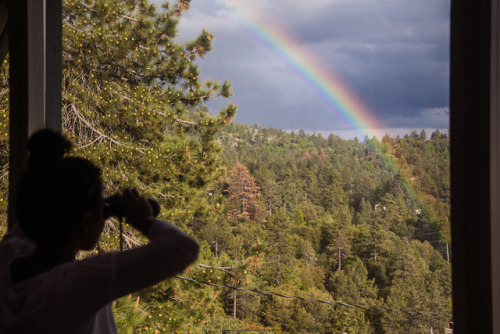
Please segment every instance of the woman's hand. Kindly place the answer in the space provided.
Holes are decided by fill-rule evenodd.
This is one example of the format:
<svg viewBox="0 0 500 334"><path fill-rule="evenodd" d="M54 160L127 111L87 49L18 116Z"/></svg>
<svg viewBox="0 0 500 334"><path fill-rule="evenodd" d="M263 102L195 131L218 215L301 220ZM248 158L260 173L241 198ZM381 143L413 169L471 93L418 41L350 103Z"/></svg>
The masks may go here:
<svg viewBox="0 0 500 334"><path fill-rule="evenodd" d="M152 207L147 199L139 195L137 191L134 189L127 188L120 197L119 200L124 212L124 216L129 224L141 232L146 235L148 231L150 226L154 220L154 216Z"/></svg>

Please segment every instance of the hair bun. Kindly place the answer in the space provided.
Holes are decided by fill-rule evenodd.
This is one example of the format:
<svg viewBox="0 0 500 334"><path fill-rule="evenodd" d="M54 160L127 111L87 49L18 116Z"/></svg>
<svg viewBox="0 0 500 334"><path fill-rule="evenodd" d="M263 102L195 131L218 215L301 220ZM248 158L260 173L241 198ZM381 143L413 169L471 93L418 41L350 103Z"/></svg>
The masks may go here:
<svg viewBox="0 0 500 334"><path fill-rule="evenodd" d="M27 147L30 154L29 158L28 167L29 169L36 168L49 168L61 160L65 153L69 152L72 146L72 145L61 133L48 129L44 129L36 132L31 136L27 143Z"/></svg>

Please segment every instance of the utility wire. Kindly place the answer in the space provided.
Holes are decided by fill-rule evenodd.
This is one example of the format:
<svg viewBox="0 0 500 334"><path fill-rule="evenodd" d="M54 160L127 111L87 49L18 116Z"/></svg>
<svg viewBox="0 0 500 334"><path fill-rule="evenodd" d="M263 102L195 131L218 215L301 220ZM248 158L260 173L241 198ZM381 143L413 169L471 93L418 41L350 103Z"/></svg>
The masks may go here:
<svg viewBox="0 0 500 334"><path fill-rule="evenodd" d="M378 251L382 253L383 252L383 248L371 248L373 249L358 250L349 252L349 255L358 254L363 253L374 252ZM431 240L433 241L425 240L428 242L432 244L432 243L441 242L441 240ZM345 247L333 247L334 250L341 248L343 250L345 250ZM365 244L368 245L370 244Z"/></svg>
<svg viewBox="0 0 500 334"><path fill-rule="evenodd" d="M235 290L250 292L271 296L275 296L284 298L301 300L305 301L321 303L335 306L336 305L358 308L365 310L375 310L379 311L386 312L402 313L415 316L415 315L419 315L432 317L441 318L451 319L451 316L435 313L417 312L411 311L407 311L365 306L351 304L339 302L332 302L315 299L294 296L290 296L277 293L259 291L259 290L241 288L220 284L211 283L190 278L179 276L173 276L179 279L193 282L221 288L227 288Z"/></svg>
<svg viewBox="0 0 500 334"><path fill-rule="evenodd" d="M442 232L429 232L427 233L419 234L415 235L411 235L407 236L406 237L410 238L423 236L428 235L439 234Z"/></svg>
<svg viewBox="0 0 500 334"><path fill-rule="evenodd" d="M428 232L430 233L426 233L414 235L402 236L403 237L408 238L412 238L429 235L439 234L441 232ZM379 242L373 242L361 244L351 243L350 245L353 247L357 247L371 245L376 245L381 243L381 241L377 241ZM426 241L425 239L424 241Z"/></svg>
<svg viewBox="0 0 500 334"><path fill-rule="evenodd" d="M408 322L406 321L400 321L396 322L391 322L375 323L371 323L355 324L349 325L346 327L365 327L372 326L376 326L399 325L408 325Z"/></svg>

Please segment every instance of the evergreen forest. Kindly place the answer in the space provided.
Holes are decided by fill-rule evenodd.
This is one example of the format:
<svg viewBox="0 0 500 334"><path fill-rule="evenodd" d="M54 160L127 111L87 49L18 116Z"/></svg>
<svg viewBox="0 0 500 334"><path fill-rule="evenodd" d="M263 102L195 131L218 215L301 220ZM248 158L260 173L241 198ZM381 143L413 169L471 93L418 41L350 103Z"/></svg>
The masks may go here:
<svg viewBox="0 0 500 334"><path fill-rule="evenodd" d="M177 26L184 12L189 9L190 0L167 2L158 7L145 0L63 0L63 132L76 144L73 154L86 157L101 167L106 191L110 195L126 187L135 187L145 196L157 199L161 206L160 218L169 221L194 235L202 247L198 261L179 276L113 302L115 317L119 333L227 333L235 331L278 333L414 333L443 332L451 318L450 174L449 136L437 130L429 134L419 129L400 137L342 139L334 135L307 134L304 130L293 132L234 123L237 106L230 104L218 111L207 109L207 100L229 98L232 94L230 82L202 81L196 61L210 51L215 36L205 29L194 39L184 43L177 42ZM0 69L0 231L3 236L7 229L9 105L7 58ZM124 223L124 233L120 239L118 221L111 219L107 223L98 248L81 257L119 250L120 245L130 249L148 241Z"/></svg>

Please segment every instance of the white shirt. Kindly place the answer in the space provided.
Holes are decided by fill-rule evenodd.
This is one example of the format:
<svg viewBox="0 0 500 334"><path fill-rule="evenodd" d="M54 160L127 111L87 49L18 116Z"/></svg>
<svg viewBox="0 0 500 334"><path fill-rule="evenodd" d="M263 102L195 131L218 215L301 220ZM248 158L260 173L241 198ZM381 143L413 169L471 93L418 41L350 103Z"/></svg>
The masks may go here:
<svg viewBox="0 0 500 334"><path fill-rule="evenodd" d="M192 238L171 224L156 220L149 228L148 235L150 241L147 245L117 253L112 253L90 257L84 260L65 263L29 279L14 284L11 279L10 265L17 258L30 256L34 251L36 246L28 239L15 233L9 233L0 244L0 333L94 333L116 333L110 303L115 299L154 284L183 270L196 259L198 252L198 245Z"/></svg>

